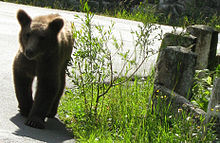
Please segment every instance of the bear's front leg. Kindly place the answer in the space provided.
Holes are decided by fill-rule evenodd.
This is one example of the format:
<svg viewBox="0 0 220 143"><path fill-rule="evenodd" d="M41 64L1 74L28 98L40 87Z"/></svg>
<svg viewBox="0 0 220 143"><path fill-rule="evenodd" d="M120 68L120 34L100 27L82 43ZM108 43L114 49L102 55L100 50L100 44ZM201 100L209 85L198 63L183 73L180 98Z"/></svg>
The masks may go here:
<svg viewBox="0 0 220 143"><path fill-rule="evenodd" d="M34 63L26 59L23 54L19 53L18 53L14 60L13 67L13 75L15 91L19 106L18 104L18 106L20 110L21 115L27 117L32 107L33 102L32 95L32 81L33 83L35 65Z"/></svg>
<svg viewBox="0 0 220 143"><path fill-rule="evenodd" d="M39 76L37 80L38 80L37 90L33 106L30 113L28 118L25 124L32 127L41 129L45 128L45 121L44 121L50 108L51 108L52 104L56 97L58 90L59 81L58 79L58 75L51 73L51 74L47 76L46 72L44 75Z"/></svg>
<svg viewBox="0 0 220 143"><path fill-rule="evenodd" d="M15 75L14 79L16 95L18 102L19 111L22 116L28 117L30 111L32 107L33 101L32 96L32 92L31 87L33 79L29 78L26 77L21 74L16 74L15 72Z"/></svg>
<svg viewBox="0 0 220 143"><path fill-rule="evenodd" d="M52 105L50 110L49 111L47 115L48 118L54 118L57 113L57 111L60 99L63 93L65 85L65 69L64 67L60 74L59 86L59 90L57 95Z"/></svg>

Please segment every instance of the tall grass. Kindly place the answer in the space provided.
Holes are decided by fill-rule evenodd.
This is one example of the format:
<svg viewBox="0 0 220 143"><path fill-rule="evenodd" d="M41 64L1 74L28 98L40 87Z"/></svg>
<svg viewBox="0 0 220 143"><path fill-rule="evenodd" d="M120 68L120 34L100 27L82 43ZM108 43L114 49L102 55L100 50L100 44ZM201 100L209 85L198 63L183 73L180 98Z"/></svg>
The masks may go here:
<svg viewBox="0 0 220 143"><path fill-rule="evenodd" d="M101 101L98 110L98 117L89 116L85 110L85 106L83 98L79 96L79 91L72 89L67 90L65 95L62 99L59 108L59 117L66 123L67 127L71 129L75 138L80 142L139 142L154 143L191 142L206 142L215 140L216 138L212 130L208 130L206 137L202 139L202 125L196 124L193 118L182 110L178 108L179 115L175 115L171 113L168 107L164 104L163 111L157 112L152 111L152 104L150 97L153 93L153 75L144 80L144 81L136 78L134 82L127 82L122 85L113 87ZM164 97L158 96L161 100L160 104L163 104ZM200 121L205 119L201 117Z"/></svg>

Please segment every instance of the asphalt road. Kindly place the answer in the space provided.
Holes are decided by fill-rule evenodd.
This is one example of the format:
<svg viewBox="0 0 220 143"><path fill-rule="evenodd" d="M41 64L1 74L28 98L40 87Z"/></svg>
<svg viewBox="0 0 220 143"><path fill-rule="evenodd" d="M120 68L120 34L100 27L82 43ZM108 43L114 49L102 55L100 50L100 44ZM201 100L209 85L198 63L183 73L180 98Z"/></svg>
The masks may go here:
<svg viewBox="0 0 220 143"><path fill-rule="evenodd" d="M16 17L16 13L18 9L24 9L32 17L39 15L47 14L52 13L58 13L67 19L73 21L78 28L81 24L79 20L76 20L74 15L84 16L84 14L59 10L54 10L50 9L27 6L8 3L0 2L0 66L0 143L42 143L40 142L59 143L63 142L66 143L70 143L74 142L74 140L71 133L67 131L62 123L57 119L49 119L45 130L34 129L26 126L24 124L25 119L18 114L17 102L14 91L12 77L12 62L18 48L18 34L20 27L17 21ZM131 30L135 31L138 30L138 26L140 23L132 21L118 19L105 17L101 16L95 16L94 19L93 24L98 24L107 27L111 25L111 21L115 21L115 26L113 32L117 39L124 41L124 50L133 50L134 48L136 36L131 34ZM146 76L151 69L150 67L154 65L157 54L148 59L145 63L138 74L143 75L143 71L145 71ZM118 71L121 67L121 62L118 57L114 57L114 69ZM164 33L169 32L173 29L168 26L160 26ZM157 50L160 45L160 41L156 40L154 44L150 47ZM151 38L154 39L155 35L159 34L161 29L157 29L151 34ZM218 44L218 49L220 49L220 44ZM220 42L220 35L219 40Z"/></svg>

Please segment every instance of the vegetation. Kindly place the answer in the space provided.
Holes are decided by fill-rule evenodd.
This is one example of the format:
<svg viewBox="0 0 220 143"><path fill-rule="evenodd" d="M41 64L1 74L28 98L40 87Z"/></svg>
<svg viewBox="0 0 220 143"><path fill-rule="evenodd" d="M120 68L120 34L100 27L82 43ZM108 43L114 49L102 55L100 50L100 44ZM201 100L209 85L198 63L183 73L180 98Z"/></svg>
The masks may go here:
<svg viewBox="0 0 220 143"><path fill-rule="evenodd" d="M148 77L144 82L137 79L133 82L127 82L124 84L119 86L115 86L107 93L105 97L101 99L98 111L97 117L91 117L87 112L83 98L73 90L68 90L62 100L59 110L59 116L72 131L77 141L82 142L150 142L160 143L175 142L206 142L215 140L216 138L212 130L208 130L207 134L205 138L202 137L202 125L196 124L192 117L179 108L178 111L180 116L174 116L169 110L165 104L163 110L165 111L152 112L152 106L149 98L152 94L153 88L153 75ZM166 97L160 96L162 105ZM203 121L202 117L198 120Z"/></svg>
<svg viewBox="0 0 220 143"><path fill-rule="evenodd" d="M153 95L154 79L154 72L144 80L134 76L134 82L130 78L123 78L120 71L119 73L112 70L112 55L117 54L125 61L125 74L129 72L133 64L137 64L135 60L129 58L129 53L120 53L120 48L123 47L123 43L118 43L110 31L114 27L113 23L106 32L102 27L96 25L92 27L91 23L93 15L89 10L89 6L85 4L83 10L87 12L86 18L77 17L83 22L81 29L74 29L74 37L76 41L76 48L74 51L72 64L73 70L69 72L71 78L75 87L67 90L61 101L58 112L60 118L72 131L75 138L80 142L165 142L206 142L215 140L216 138L213 130L207 130L205 137L203 130L204 117L193 117L181 108L178 109L178 114L173 114L166 102L166 96L160 95L156 95L159 102L158 106L153 109L151 97ZM152 25L146 19L144 26L140 26L140 33L135 32L139 38L136 42L139 47L145 52L147 58L150 51L147 47L152 43L143 40L142 36L146 40L150 37L146 37L152 29ZM208 96L195 96L193 102L199 106L206 110ZM106 43L112 39L116 52L113 54ZM199 90L206 90L203 84L195 87L195 93L204 93ZM155 19L153 15L148 19ZM97 37L92 33L98 33Z"/></svg>
<svg viewBox="0 0 220 143"><path fill-rule="evenodd" d="M69 72L69 76L71 77L72 81L75 86L74 92L76 92L82 96L85 104L86 110L89 115L93 115L97 116L97 113L100 102L100 99L105 97L105 96L110 90L113 87L129 81L135 74L139 68L148 57L153 54L155 50L149 49L149 45L153 43L149 39L150 34L159 26L154 26L153 24L147 23L143 26L139 26L141 32L132 32L137 35L138 39L136 42L136 48L139 48L138 53L142 58L136 56L137 51L132 52L126 49L123 49L123 40L119 43L116 39L112 34L112 30L114 26L114 22L110 25L108 30L104 30L103 26L96 25L92 26L92 19L94 14L90 12L87 3L86 3L83 9L88 14L83 18L76 16L83 23L80 30L77 30L73 25L73 37L75 40L75 49L73 53L71 65L72 65L72 71ZM121 61L121 67L120 71L113 70L113 58L116 58Z"/></svg>
<svg viewBox="0 0 220 143"><path fill-rule="evenodd" d="M220 77L220 65L218 65L215 71L203 70L197 71L195 77L195 81L194 86L192 90L194 95L192 100L190 101L194 104L205 111L206 111L208 107L208 103L210 98L212 87L214 81L213 80Z"/></svg>
<svg viewBox="0 0 220 143"><path fill-rule="evenodd" d="M190 8L187 13L185 13L177 17L173 17L169 14L158 11L155 5L150 5L147 3L140 3L140 5L139 5L131 11L128 11L124 9L112 11L109 12L111 13L106 12L105 14L119 18L128 19L142 22L147 19L149 21L148 22L174 26L185 27L190 26L188 25L201 24L208 25L213 27L217 29L216 30L220 31L219 27L220 25L220 15L216 14L210 15L208 16L201 12L199 11L202 10L195 7L190 7ZM154 17L153 19L151 18Z"/></svg>

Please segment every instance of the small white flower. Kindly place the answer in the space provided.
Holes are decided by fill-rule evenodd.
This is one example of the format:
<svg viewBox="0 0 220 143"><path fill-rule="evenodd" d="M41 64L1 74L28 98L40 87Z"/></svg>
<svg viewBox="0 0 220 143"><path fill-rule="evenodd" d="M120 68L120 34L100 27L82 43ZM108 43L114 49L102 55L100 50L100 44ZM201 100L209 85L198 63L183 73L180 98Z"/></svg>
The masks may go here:
<svg viewBox="0 0 220 143"><path fill-rule="evenodd" d="M191 118L192 117L187 117L186 119L188 122Z"/></svg>
<svg viewBox="0 0 220 143"><path fill-rule="evenodd" d="M95 138L95 141L98 141L99 139L100 138Z"/></svg>

